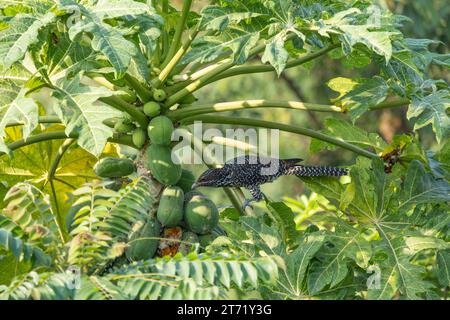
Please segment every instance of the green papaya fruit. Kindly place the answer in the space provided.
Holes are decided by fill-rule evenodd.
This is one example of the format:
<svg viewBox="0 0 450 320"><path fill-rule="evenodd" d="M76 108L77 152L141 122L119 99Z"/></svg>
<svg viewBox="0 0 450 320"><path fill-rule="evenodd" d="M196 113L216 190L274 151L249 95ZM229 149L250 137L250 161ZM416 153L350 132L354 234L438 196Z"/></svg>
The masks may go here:
<svg viewBox="0 0 450 320"><path fill-rule="evenodd" d="M123 112L122 115L122 122L125 124L132 124L134 120L132 116L129 114L125 112Z"/></svg>
<svg viewBox="0 0 450 320"><path fill-rule="evenodd" d="M181 239L182 243L181 241L178 251L179 252L180 252L184 255L186 255L192 251L192 249L191 249L195 244L199 243L199 237L195 233L188 231L184 231Z"/></svg>
<svg viewBox="0 0 450 320"><path fill-rule="evenodd" d="M156 180L165 185L175 185L179 180L181 176L182 170L180 164L174 163L172 159L171 150L169 147L152 144L147 148L147 158L145 164L146 168L150 170Z"/></svg>
<svg viewBox="0 0 450 320"><path fill-rule="evenodd" d="M165 188L161 196L159 206L157 212L157 219L163 226L168 227L174 227L178 225L181 221L183 217L183 211L184 193L182 189L178 187L174 186Z"/></svg>
<svg viewBox="0 0 450 320"><path fill-rule="evenodd" d="M128 133L134 130L135 126L131 123L125 123L127 122L122 119L119 119L114 126L114 129L119 133Z"/></svg>
<svg viewBox="0 0 450 320"><path fill-rule="evenodd" d="M188 170L184 169L182 171L181 177L177 184L185 193L191 191L193 185L196 179L192 172Z"/></svg>
<svg viewBox="0 0 450 320"><path fill-rule="evenodd" d="M136 169L134 162L130 159L125 158L121 158L105 157L100 160L96 163L94 167L94 171L99 177L106 178L114 178L126 176L132 174Z"/></svg>
<svg viewBox="0 0 450 320"><path fill-rule="evenodd" d="M140 128L136 128L132 135L132 141L134 145L140 149L141 149L144 144L145 144L147 137L147 135L144 129Z"/></svg>
<svg viewBox="0 0 450 320"><path fill-rule="evenodd" d="M194 195L187 203L185 209L184 216L184 220L186 224L190 231L194 232L201 235L209 233L214 229L218 223L219 219L219 215L218 210L214 203L209 199L202 195Z"/></svg>
<svg viewBox="0 0 450 320"><path fill-rule="evenodd" d="M163 145L167 146L171 143L171 139L174 129L173 125L171 121L168 117L164 116L157 116L151 120L148 126L147 132L149 137L152 144Z"/></svg>
<svg viewBox="0 0 450 320"><path fill-rule="evenodd" d="M129 246L126 250L126 254L127 258L134 261L150 259L155 255L157 249L158 243L158 238L160 237L160 233L161 227L158 221L149 218L144 222L140 222L132 234L128 242Z"/></svg>
<svg viewBox="0 0 450 320"><path fill-rule="evenodd" d="M165 100L167 96L166 92L162 89L155 89L153 92L153 96L154 100L160 102Z"/></svg>
<svg viewBox="0 0 450 320"><path fill-rule="evenodd" d="M150 117L154 117L160 114L160 108L161 110L160 104L154 101L150 101L150 102L145 103L143 107L143 111L146 115Z"/></svg>

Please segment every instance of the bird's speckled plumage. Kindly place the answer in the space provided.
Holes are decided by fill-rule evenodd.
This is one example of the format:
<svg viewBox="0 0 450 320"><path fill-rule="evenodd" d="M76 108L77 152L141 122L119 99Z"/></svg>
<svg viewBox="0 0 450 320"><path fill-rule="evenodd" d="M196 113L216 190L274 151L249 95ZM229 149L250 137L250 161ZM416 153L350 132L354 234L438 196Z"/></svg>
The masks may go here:
<svg viewBox="0 0 450 320"><path fill-rule="evenodd" d="M303 159L280 159L258 156L242 156L227 161L222 168L209 169L202 174L194 185L194 187L204 186L213 187L243 187L248 189L251 193L254 199L258 201L262 200L263 195L260 189L261 184L269 183L284 175L309 176L338 176L347 175L347 169L323 166L303 166L298 164Z"/></svg>

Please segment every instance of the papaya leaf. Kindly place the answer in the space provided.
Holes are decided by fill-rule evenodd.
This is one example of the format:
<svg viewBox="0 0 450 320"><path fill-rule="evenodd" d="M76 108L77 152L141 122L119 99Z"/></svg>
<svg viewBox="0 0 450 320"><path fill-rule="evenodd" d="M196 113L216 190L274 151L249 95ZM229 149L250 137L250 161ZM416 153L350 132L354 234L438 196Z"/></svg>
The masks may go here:
<svg viewBox="0 0 450 320"><path fill-rule="evenodd" d="M370 242L365 239L361 231L356 229L342 221L336 220L335 232L328 234L326 238L327 242L317 254L316 257L319 261L312 264L310 272L308 276L308 292L312 295L318 294L324 287L334 288L343 281L350 271L352 269L350 263L356 264L363 268L367 268L372 254L372 250Z"/></svg>
<svg viewBox="0 0 450 320"><path fill-rule="evenodd" d="M450 201L450 185L444 179L436 179L430 174L425 172L423 165L419 161L415 160L409 166L402 189L399 196L399 205L398 209L401 211L405 211L409 209L414 205L430 203L444 203Z"/></svg>
<svg viewBox="0 0 450 320"><path fill-rule="evenodd" d="M137 53L137 49L135 45L124 37L118 30L103 22L104 19L109 19L121 17L127 15L144 14L149 8L147 5L136 1L128 0L106 0L98 1L93 8L86 7L72 0L62 0L60 8L68 12L80 14L85 18L76 22L70 27L69 32L70 39L73 41L77 35L83 32L91 33L93 36L91 44L93 49L104 54L115 69L117 77L121 77L125 74L132 59Z"/></svg>
<svg viewBox="0 0 450 320"><path fill-rule="evenodd" d="M44 15L37 15L19 14L14 17L8 22L9 28L0 31L0 64L7 68L11 67L16 62L22 60L29 47L39 41L38 35L40 31L55 20L56 16L53 12L49 12Z"/></svg>
<svg viewBox="0 0 450 320"><path fill-rule="evenodd" d="M440 281L441 285L446 287L450 286L450 250L448 249L446 250L441 250L436 253L437 257L437 264L438 270L437 268L439 283Z"/></svg>
<svg viewBox="0 0 450 320"><path fill-rule="evenodd" d="M19 123L23 124L22 129L22 135L24 139L28 138L33 130L37 127L38 123L38 106L36 102L31 98L27 98L22 96L18 96L8 105L0 109L0 152L10 153L3 140L5 133L5 129L7 125L12 124Z"/></svg>
<svg viewBox="0 0 450 320"><path fill-rule="evenodd" d="M441 90L422 97L413 97L413 98L409 107L407 115L408 119L414 118L414 128L417 130L431 124L436 135L437 141L440 143L444 137L448 137L450 133L450 120L447 114L447 111L450 107L450 92L445 90Z"/></svg>
<svg viewBox="0 0 450 320"><path fill-rule="evenodd" d="M48 182L48 173L53 161L57 154L60 147L64 140L53 140L29 145L14 151L12 158L4 157L0 157L0 197L3 199L8 189L15 184L25 180L32 183L47 194L52 194L51 186ZM70 194L75 189L90 180L96 178L92 168L96 161L96 158L83 149L74 147L68 149L60 161L55 173L54 185L55 191L58 196L58 204L59 208L62 212L66 212L70 205ZM21 138L21 133L19 127L7 128L8 139L16 140ZM59 125L54 125L43 132L64 129ZM115 151L105 151L105 154L116 155ZM57 208L52 196L52 202L53 208ZM3 202L0 208L6 204ZM36 131L41 132L37 128Z"/></svg>
<svg viewBox="0 0 450 320"><path fill-rule="evenodd" d="M16 258L22 258L27 261L31 261L33 264L38 265L46 266L50 265L51 261L50 257L44 254L44 252L39 248L23 242L20 238L14 237L12 233L4 229L0 229L0 248L7 252L11 252Z"/></svg>
<svg viewBox="0 0 450 320"><path fill-rule="evenodd" d="M95 156L99 156L102 152L108 139L113 135L113 130L102 122L112 117L122 115L119 111L101 103L101 108L94 103L100 98L110 96L113 94L105 88L99 87L86 86L81 84L81 75L77 75L70 79L63 78L58 81L56 85L57 90L53 94L58 100L58 104L55 105L55 111L66 127L65 131L68 136L72 134L78 134L77 142L80 146Z"/></svg>
<svg viewBox="0 0 450 320"><path fill-rule="evenodd" d="M280 228L281 234L286 244L290 246L295 245L298 237L299 237L299 233L296 229L296 225L294 219L294 214L288 206L282 202L271 202L266 205L272 217L276 220L277 224Z"/></svg>
<svg viewBox="0 0 450 320"><path fill-rule="evenodd" d="M359 146L363 148L369 148L378 153L384 150L388 146L379 135L375 133L369 133L366 131L357 127L346 121L332 118L330 118L325 120L325 126L326 128L323 133L342 139L342 140ZM313 139L310 146L310 151L315 153L323 149L335 150L335 146L319 140Z"/></svg>

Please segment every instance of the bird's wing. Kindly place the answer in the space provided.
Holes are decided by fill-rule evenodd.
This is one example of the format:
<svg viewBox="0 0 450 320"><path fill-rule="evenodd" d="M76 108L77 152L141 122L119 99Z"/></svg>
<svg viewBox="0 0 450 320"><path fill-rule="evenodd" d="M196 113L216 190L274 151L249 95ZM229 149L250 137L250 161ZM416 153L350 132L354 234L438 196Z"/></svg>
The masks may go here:
<svg viewBox="0 0 450 320"><path fill-rule="evenodd" d="M283 161L290 166L293 166L304 160L300 158L292 158L290 159L285 159L281 160Z"/></svg>

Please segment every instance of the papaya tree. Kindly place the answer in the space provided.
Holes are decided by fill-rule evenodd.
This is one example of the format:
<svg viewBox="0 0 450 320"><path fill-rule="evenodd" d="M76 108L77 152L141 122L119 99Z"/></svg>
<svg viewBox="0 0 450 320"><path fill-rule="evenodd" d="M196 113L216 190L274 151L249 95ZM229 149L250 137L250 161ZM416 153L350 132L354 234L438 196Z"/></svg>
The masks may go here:
<svg viewBox="0 0 450 320"><path fill-rule="evenodd" d="M0 297L6 299L210 299L245 298L274 299L446 299L449 283L449 118L450 93L447 81L428 77L429 67L449 68L449 56L431 51L434 40L406 38L401 29L408 18L394 14L373 0L350 2L335 0L222 0L203 2L185 0L180 2L140 0L5 0L0 2L0 207ZM245 194L238 188L223 189L232 207L221 210L206 196L190 189L196 177L174 160L172 134L177 127L189 130L197 120L205 124L274 129L311 138L310 152L349 150L355 157L348 178L307 177L301 178L312 194L278 203L267 198L261 212L242 207ZM243 101L198 101L196 91L232 77L268 73L281 77L286 69L315 64L328 57L351 68L368 69L367 77L346 78L338 74L326 84L335 94L328 105L315 102L267 100L257 88ZM414 128L414 133L400 133L390 143L356 123L360 117L381 109L406 109L406 116ZM320 131L285 123L237 116L244 108L276 113L289 108L301 116L307 112L328 114ZM424 127L431 128L436 141L431 151L420 140Z"/></svg>

